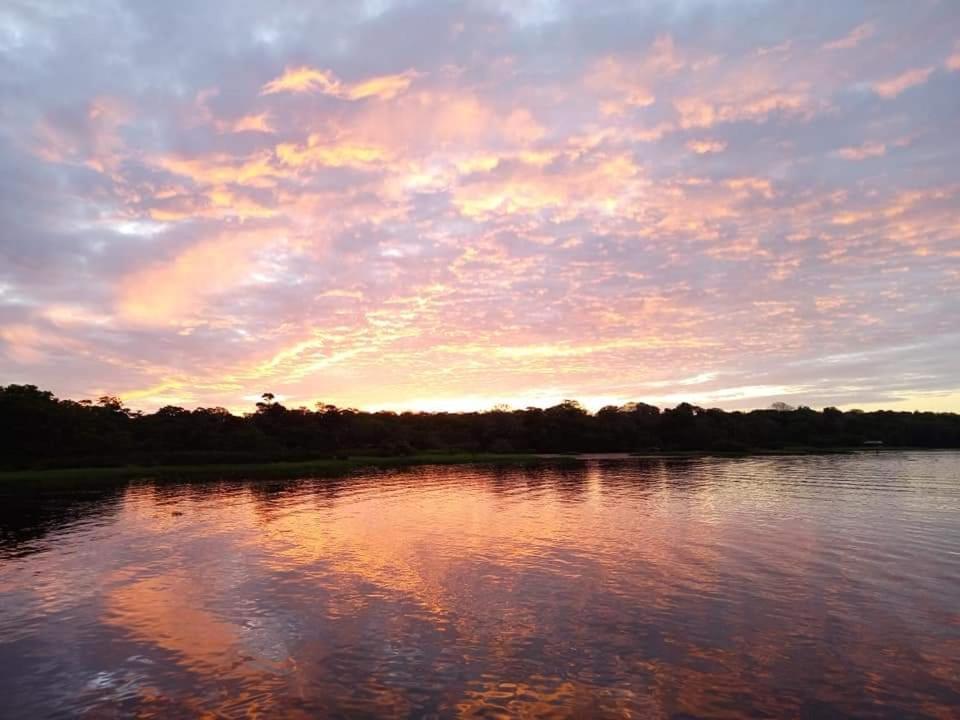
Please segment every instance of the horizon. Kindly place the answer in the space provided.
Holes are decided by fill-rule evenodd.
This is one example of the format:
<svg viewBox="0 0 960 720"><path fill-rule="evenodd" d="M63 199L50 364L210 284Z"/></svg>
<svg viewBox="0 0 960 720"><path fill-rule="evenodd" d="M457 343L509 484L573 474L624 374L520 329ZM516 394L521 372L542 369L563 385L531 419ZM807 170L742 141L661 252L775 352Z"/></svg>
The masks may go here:
<svg viewBox="0 0 960 720"><path fill-rule="evenodd" d="M818 14L795 3L713 0L586 4L553 0L393 1L314 5L288 0L267 9L220 1L200 5L82 0L68 5L29 1L0 10L0 163L0 384L34 384L64 398L115 395L133 409L221 406L240 414L257 402L249 387L273 392L291 406L322 402L367 410L480 412L499 404L546 407L574 397L590 410L639 400L662 407L685 403L728 410L763 409L777 402L821 408L960 412L960 223L960 134L960 5L938 0L883 5L857 0Z"/></svg>
<svg viewBox="0 0 960 720"><path fill-rule="evenodd" d="M227 406L174 406L189 411L216 408L223 409L236 416L243 416L255 414L260 403L265 401L285 407L289 410L307 409L312 411L324 405L341 410L372 414L382 412L397 414L454 414L485 413L497 411L511 412L533 410L544 410L571 402L592 416L611 406L623 411L631 405L644 405L656 407L660 411L671 410L685 404L705 410L719 410L730 413L735 412L773 411L790 412L801 410L810 410L821 413L830 408L844 412L892 412L958 414L949 410L918 410L884 407L864 407L813 406L802 403L794 405L778 401L765 406L746 405L742 407L728 408L718 405L701 405L680 395L674 396L667 402L655 402L650 398L638 398L621 402L600 402L586 403L576 398L568 397L555 401L547 400L525 404L503 401L484 406L469 404L463 406L455 405L435 405L408 406L387 404L368 406L339 405L321 400L297 400L267 392L257 395L251 395L244 397L249 401L247 405ZM147 414L158 411L162 406L148 411L128 405L123 398L107 394L96 398L66 398L53 393L55 400L97 405L103 400L118 401L126 411ZM42 392L47 390L30 384L25 384Z"/></svg>

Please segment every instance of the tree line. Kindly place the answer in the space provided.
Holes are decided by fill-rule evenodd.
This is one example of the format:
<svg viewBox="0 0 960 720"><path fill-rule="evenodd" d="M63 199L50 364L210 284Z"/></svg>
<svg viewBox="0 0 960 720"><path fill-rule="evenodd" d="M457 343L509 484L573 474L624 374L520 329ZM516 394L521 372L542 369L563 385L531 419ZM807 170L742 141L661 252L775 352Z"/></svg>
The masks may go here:
<svg viewBox="0 0 960 720"><path fill-rule="evenodd" d="M488 411L452 413L369 412L319 403L313 408L288 408L267 392L251 411L239 417L220 407L188 409L169 405L149 414L130 410L118 398L106 396L96 401L63 400L32 385L0 385L0 468L26 468L139 464L188 464L302 459L350 455L402 455L430 452L555 453L578 452L628 452L691 450L732 452L767 449L851 447L880 442L887 446L930 448L960 448L960 415L952 413L875 411L794 408L780 404L768 409L745 412L707 409L686 403L665 409L640 402L605 407L593 414L572 400L551 407L515 409L500 407Z"/></svg>

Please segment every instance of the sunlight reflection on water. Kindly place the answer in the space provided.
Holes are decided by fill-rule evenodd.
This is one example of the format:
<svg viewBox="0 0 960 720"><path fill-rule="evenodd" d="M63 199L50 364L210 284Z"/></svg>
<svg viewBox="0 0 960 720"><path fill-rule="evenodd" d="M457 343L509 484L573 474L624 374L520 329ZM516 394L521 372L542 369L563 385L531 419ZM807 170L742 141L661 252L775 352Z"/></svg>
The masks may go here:
<svg viewBox="0 0 960 720"><path fill-rule="evenodd" d="M590 461L577 466L495 467L429 467L332 479L187 484L140 482L83 492L63 490L30 497L15 492L0 499L0 714L4 717L308 717L954 717L960 702L960 453L903 454L738 459Z"/></svg>

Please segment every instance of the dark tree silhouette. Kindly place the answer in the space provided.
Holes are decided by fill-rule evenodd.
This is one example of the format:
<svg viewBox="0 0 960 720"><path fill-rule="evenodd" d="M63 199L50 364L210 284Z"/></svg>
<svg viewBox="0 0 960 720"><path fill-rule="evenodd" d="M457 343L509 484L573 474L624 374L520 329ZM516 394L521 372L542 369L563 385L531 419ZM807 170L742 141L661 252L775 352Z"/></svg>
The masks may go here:
<svg viewBox="0 0 960 720"><path fill-rule="evenodd" d="M665 410L640 402L605 407L593 415L572 399L552 407L515 410L500 406L486 412L447 413L365 412L318 402L314 408L287 408L270 392L263 394L251 413L239 417L220 407L187 409L170 405L148 414L130 411L118 397L104 396L96 402L63 400L32 385L0 385L0 467L9 468L263 461L363 454L397 455L438 451L501 452L636 452L662 450L744 451L758 449L857 447L877 440L887 446L931 448L960 448L960 415L951 413L839 410L830 406L821 412L777 404L770 409L736 413L684 404Z"/></svg>

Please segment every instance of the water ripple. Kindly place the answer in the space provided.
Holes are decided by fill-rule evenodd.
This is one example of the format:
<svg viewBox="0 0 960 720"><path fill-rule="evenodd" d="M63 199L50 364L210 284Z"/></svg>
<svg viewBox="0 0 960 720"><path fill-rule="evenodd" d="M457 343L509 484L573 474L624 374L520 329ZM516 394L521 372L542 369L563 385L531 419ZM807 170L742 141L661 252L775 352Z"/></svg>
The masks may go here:
<svg viewBox="0 0 960 720"><path fill-rule="evenodd" d="M291 481L230 480L198 485L140 481L101 490L7 494L0 512L0 693L3 717L615 717L955 717L960 697L960 453L867 453L853 456L610 460L531 467L430 467Z"/></svg>

